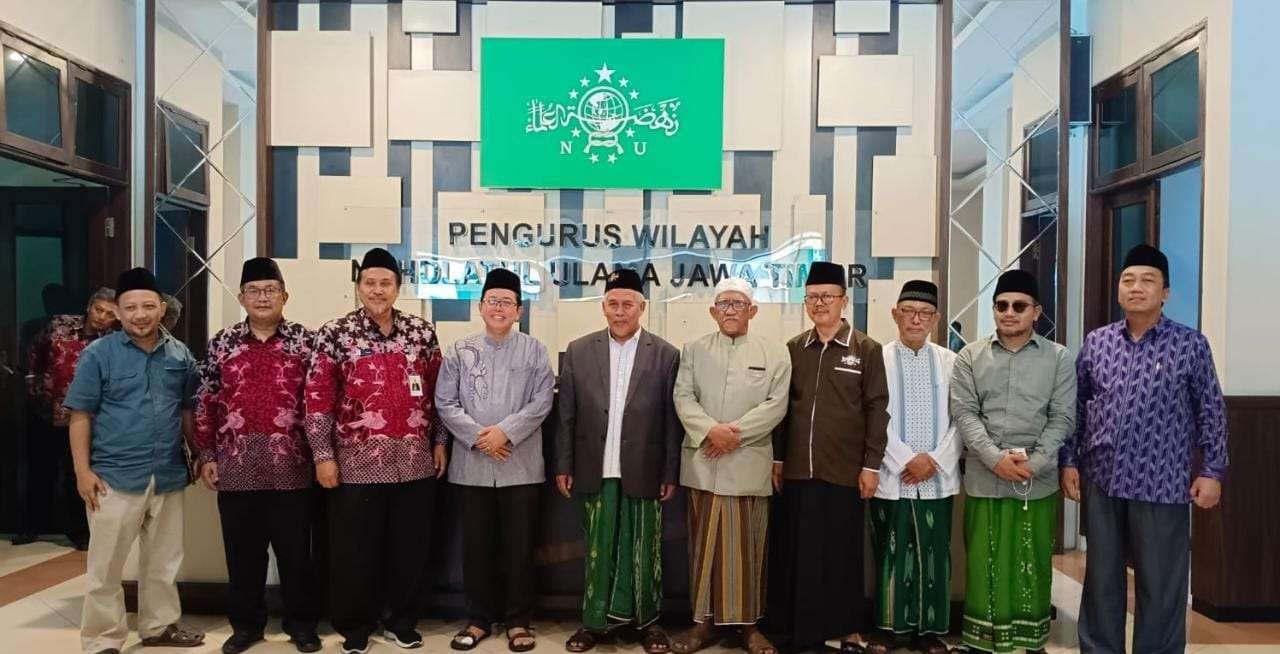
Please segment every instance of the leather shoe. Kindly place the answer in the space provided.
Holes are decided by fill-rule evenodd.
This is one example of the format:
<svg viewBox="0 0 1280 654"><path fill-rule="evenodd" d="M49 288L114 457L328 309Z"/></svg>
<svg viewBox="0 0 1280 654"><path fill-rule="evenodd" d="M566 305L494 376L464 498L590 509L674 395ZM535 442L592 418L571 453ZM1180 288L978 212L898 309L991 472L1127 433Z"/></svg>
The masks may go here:
<svg viewBox="0 0 1280 654"><path fill-rule="evenodd" d="M229 638L224 643L221 650L224 654L239 654L245 651L258 642L263 640L263 634L254 634L243 632L236 632Z"/></svg>
<svg viewBox="0 0 1280 654"><path fill-rule="evenodd" d="M298 651L306 653L321 651L321 640L315 632L296 635L291 636L290 640Z"/></svg>

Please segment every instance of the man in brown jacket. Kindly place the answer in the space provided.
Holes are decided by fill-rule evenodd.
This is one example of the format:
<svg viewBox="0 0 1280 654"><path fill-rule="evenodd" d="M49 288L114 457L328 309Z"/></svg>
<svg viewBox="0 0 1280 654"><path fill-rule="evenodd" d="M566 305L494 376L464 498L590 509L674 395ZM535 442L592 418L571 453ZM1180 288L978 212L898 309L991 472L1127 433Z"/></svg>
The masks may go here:
<svg viewBox="0 0 1280 654"><path fill-rule="evenodd" d="M794 650L821 649L825 641L839 638L844 654L862 651L857 631L863 626L866 602L863 571L864 501L875 493L886 443L888 391L880 344L853 328L842 316L849 303L844 268L829 262L814 262L806 279L804 303L814 326L787 342L793 368L787 417L775 432L773 483L778 494L768 618L780 644Z"/></svg>

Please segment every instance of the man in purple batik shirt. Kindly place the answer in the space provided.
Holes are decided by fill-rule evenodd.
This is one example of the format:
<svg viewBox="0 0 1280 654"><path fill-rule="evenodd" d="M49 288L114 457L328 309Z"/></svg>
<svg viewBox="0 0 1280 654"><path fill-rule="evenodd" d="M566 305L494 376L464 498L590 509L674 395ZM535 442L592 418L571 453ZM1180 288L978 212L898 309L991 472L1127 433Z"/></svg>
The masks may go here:
<svg viewBox="0 0 1280 654"><path fill-rule="evenodd" d="M1217 505L1228 463L1224 403L1208 342L1198 331L1164 318L1161 308L1170 295L1167 257L1149 245L1138 245L1127 254L1118 285L1118 298L1126 318L1090 332L1077 359L1078 390L1076 430L1059 452L1063 494L1079 502L1082 492L1088 503L1085 520L1088 536L1086 574L1078 624L1081 653L1125 653L1126 585L1126 554L1131 554L1136 580L1136 609L1132 651L1149 654L1184 653L1190 534L1189 501L1206 510ZM1192 449L1203 454L1198 469L1192 469Z"/></svg>

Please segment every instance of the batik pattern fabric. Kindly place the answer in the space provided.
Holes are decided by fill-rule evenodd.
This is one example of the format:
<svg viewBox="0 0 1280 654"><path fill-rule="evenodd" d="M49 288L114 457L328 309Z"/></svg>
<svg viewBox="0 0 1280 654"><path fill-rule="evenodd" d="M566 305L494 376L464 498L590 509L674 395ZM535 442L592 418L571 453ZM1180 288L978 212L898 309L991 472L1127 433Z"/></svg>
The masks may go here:
<svg viewBox="0 0 1280 654"><path fill-rule="evenodd" d="M973 649L1002 654L1019 649L1042 649L1049 638L1051 608L1052 556L1057 518L1058 494L1035 500L983 498L967 497L965 509L965 532L967 545L966 592L962 634L963 643Z"/></svg>
<svg viewBox="0 0 1280 654"><path fill-rule="evenodd" d="M225 491L295 490L309 487L314 477L311 454L305 435L303 392L307 369L312 353L313 333L300 324L283 321L272 336L263 342L254 336L247 322L241 322L221 331L210 341L204 361L198 366L199 384L196 407L194 441L198 454L197 465L215 461L218 466L218 490Z"/></svg>
<svg viewBox="0 0 1280 654"><path fill-rule="evenodd" d="M29 354L28 369L33 377L30 390L37 409L41 414L48 417L55 426L63 427L69 424L70 411L63 404L80 356L86 346L101 336L87 327L85 317L81 315L56 315L33 339Z"/></svg>
<svg viewBox="0 0 1280 654"><path fill-rule="evenodd" d="M870 522L876 581L875 627L900 634L947 634L950 626L950 580L951 574L950 541L952 519L952 497L934 500L895 500L871 499Z"/></svg>
<svg viewBox="0 0 1280 654"><path fill-rule="evenodd" d="M647 627L658 619L662 596L661 532L662 525L661 508L658 500L630 497L622 493L620 480L615 478L602 479L601 492L585 496L583 501L584 527L587 546L583 606L583 626L591 631L603 632L611 626L625 624Z"/></svg>
<svg viewBox="0 0 1280 654"><path fill-rule="evenodd" d="M361 308L324 325L316 335L305 387L305 430L315 463L336 459L342 483L401 483L435 476L432 446L447 444L448 434L439 421L434 405L434 392L442 358L433 326L421 318L393 310L391 332L386 336Z"/></svg>

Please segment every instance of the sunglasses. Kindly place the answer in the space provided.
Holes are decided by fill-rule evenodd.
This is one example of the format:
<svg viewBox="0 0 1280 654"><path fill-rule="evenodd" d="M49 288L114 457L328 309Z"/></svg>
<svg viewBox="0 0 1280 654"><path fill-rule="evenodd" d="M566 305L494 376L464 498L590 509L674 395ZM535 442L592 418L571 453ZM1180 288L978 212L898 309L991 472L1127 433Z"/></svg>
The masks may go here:
<svg viewBox="0 0 1280 654"><path fill-rule="evenodd" d="M1012 309L1013 313L1021 314L1025 312L1029 309L1038 305L1032 302L1020 301L1009 302L1004 300L994 302L994 308L997 313L1004 313Z"/></svg>

